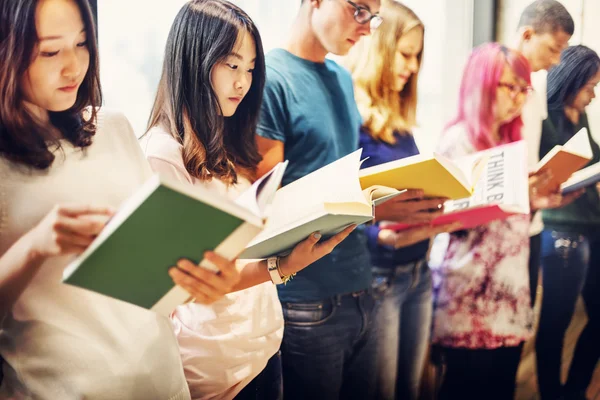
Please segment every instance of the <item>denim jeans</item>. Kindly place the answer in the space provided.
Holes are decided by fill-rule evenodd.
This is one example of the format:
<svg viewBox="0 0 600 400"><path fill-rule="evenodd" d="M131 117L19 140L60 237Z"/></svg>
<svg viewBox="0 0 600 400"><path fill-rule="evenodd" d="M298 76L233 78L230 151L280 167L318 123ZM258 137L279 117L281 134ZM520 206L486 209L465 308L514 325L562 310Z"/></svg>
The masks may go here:
<svg viewBox="0 0 600 400"><path fill-rule="evenodd" d="M306 399L332 400L345 399L372 399L375 385L375 345L372 329L372 320L375 301L369 290L337 296L323 301L304 303L282 303L285 322L285 328L282 346L282 358L284 389L285 400Z"/></svg>
<svg viewBox="0 0 600 400"><path fill-rule="evenodd" d="M586 311L588 317L588 321L577 342L564 391L564 395L565 399L574 398L579 394L585 393L586 390L591 381L593 373L600 358L600 254L600 241L590 241L590 261L582 293Z"/></svg>
<svg viewBox="0 0 600 400"><path fill-rule="evenodd" d="M283 383L282 376L281 355L279 351L274 356L270 358L267 364L261 373L252 380L235 398L235 400L283 400Z"/></svg>
<svg viewBox="0 0 600 400"><path fill-rule="evenodd" d="M431 273L426 262L421 261L392 268L373 268L373 290L378 302L375 314L375 324L377 331L377 399L395 399L417 400L419 393L420 383L429 341L432 316L432 284Z"/></svg>
<svg viewBox="0 0 600 400"><path fill-rule="evenodd" d="M536 344L537 370L539 390L542 400L558 399L561 394L561 385L560 376L564 336L572 318L577 300L582 288L589 261L590 250L588 239L583 235L576 233L545 230L542 234L541 261L542 266L543 294Z"/></svg>

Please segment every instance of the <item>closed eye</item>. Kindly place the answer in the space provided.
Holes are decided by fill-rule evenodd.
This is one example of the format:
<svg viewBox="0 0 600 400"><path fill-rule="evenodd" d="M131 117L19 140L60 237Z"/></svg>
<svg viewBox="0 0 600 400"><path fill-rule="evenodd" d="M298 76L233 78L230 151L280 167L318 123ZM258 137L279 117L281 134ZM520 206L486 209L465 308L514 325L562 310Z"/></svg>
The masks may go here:
<svg viewBox="0 0 600 400"><path fill-rule="evenodd" d="M52 52L40 52L40 55L44 57L52 57L58 54L59 52L60 51L56 51Z"/></svg>
<svg viewBox="0 0 600 400"><path fill-rule="evenodd" d="M82 42L81 42L76 45L79 47L87 47L88 43L87 40Z"/></svg>

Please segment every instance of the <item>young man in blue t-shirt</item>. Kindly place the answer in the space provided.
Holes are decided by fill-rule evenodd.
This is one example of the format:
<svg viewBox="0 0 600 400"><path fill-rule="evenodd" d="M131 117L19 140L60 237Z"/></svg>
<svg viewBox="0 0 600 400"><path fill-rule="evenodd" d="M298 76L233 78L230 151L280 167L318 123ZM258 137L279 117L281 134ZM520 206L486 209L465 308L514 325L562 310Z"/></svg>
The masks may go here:
<svg viewBox="0 0 600 400"><path fill-rule="evenodd" d="M357 149L361 119L355 102L350 74L333 61L325 58L327 54L345 55L360 38L378 27L382 20L378 13L380 0L303 0L299 13L292 27L292 33L285 49L275 49L266 56L267 78L257 140L263 159L257 174L261 175L285 158L290 162L283 181L285 185L352 152ZM358 228L330 254L304 270L289 283L278 287L286 324L282 347L282 356L285 399L305 399L372 398L375 381L375 358L372 314L375 302L369 290L371 283L371 264L364 233ZM419 193L411 191L406 195L377 207L377 219L408 221L424 213L433 218L435 213L422 212L431 205L425 201L408 201L420 197Z"/></svg>

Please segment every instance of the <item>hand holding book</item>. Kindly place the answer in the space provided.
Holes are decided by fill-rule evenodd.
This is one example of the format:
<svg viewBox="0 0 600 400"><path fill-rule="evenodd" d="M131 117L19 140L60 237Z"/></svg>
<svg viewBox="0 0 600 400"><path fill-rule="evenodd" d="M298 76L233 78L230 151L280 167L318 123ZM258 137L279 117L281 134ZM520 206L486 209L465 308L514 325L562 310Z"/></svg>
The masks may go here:
<svg viewBox="0 0 600 400"><path fill-rule="evenodd" d="M580 189L570 193L564 194L561 192L560 188L549 192L547 189L551 182L555 179L551 170L538 170L529 174L529 191L530 207L532 211L547 209L559 208L569 204L584 193L585 189Z"/></svg>
<svg viewBox="0 0 600 400"><path fill-rule="evenodd" d="M443 214L444 208L444 204L448 199L439 197L425 198L422 190L415 190L411 189L382 204L378 205L375 209L375 216L376 220L393 221L399 223L408 223L412 224L423 223L429 223Z"/></svg>
<svg viewBox="0 0 600 400"><path fill-rule="evenodd" d="M381 229L378 236L378 242L380 245L393 247L395 249L406 247L423 241L442 233L453 232L461 229L462 225L460 222L454 222L435 226L425 225L406 229L398 232L392 229Z"/></svg>

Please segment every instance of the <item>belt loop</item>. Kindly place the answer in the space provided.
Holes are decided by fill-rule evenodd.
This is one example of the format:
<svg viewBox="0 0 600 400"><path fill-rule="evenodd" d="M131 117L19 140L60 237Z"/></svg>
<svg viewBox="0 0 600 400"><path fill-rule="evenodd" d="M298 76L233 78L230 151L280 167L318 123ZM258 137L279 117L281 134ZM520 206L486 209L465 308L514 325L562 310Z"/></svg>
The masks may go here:
<svg viewBox="0 0 600 400"><path fill-rule="evenodd" d="M341 294L340 296L339 294L334 296L334 301L337 307L341 306Z"/></svg>

